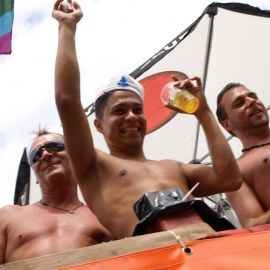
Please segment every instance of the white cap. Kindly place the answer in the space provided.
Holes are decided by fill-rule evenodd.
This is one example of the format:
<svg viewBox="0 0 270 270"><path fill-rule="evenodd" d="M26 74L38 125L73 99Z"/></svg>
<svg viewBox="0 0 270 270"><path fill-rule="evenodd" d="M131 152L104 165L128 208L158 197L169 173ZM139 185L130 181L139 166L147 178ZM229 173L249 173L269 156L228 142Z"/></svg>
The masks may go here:
<svg viewBox="0 0 270 270"><path fill-rule="evenodd" d="M106 93L109 92L117 90L124 90L131 91L138 95L143 101L144 97L144 89L142 85L136 80L129 75L120 75L122 76L117 76L110 79L103 87L99 88L97 92L96 91L95 101L100 97Z"/></svg>

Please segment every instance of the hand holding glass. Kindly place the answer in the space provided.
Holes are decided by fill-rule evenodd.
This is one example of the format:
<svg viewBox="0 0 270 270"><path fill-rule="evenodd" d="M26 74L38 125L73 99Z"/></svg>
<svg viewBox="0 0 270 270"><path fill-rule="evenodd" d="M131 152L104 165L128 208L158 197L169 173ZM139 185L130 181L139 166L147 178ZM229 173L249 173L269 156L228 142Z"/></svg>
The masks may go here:
<svg viewBox="0 0 270 270"><path fill-rule="evenodd" d="M175 87L175 82L169 82L162 88L160 97L163 104L172 106L173 107L177 108L187 113L193 114L198 108L199 106L199 100L189 92L186 90Z"/></svg>

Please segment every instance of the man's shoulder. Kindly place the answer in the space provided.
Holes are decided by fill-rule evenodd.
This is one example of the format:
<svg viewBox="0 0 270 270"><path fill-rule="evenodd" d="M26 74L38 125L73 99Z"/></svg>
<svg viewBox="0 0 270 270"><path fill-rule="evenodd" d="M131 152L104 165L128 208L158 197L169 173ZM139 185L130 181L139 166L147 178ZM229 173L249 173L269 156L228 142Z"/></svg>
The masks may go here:
<svg viewBox="0 0 270 270"><path fill-rule="evenodd" d="M166 170L181 170L183 169L183 165L185 165L186 164L179 161L171 159L163 159L159 160L147 160L148 163L149 161L150 167L152 162L153 166L165 169Z"/></svg>
<svg viewBox="0 0 270 270"><path fill-rule="evenodd" d="M252 151L254 152L250 152L244 153L237 158L237 160L238 164L243 165L249 164L247 165L254 163L254 162L258 157L258 153L255 152L257 151Z"/></svg>
<svg viewBox="0 0 270 270"><path fill-rule="evenodd" d="M22 206L14 205L7 205L0 208L0 222L3 226L3 224L7 224L9 221L11 219L16 216L18 216L19 211L22 209Z"/></svg>
<svg viewBox="0 0 270 270"><path fill-rule="evenodd" d="M25 206L17 205L7 205L0 208L0 214L1 216L6 215L18 214L23 212L31 210L33 207L33 205L23 205Z"/></svg>
<svg viewBox="0 0 270 270"><path fill-rule="evenodd" d="M98 149L95 149L95 152L98 157L101 158L104 156L111 156L111 155L102 150Z"/></svg>
<svg viewBox="0 0 270 270"><path fill-rule="evenodd" d="M21 208L23 206L15 205L7 205L5 206L4 206L0 208L0 212L6 212L15 211Z"/></svg>
<svg viewBox="0 0 270 270"><path fill-rule="evenodd" d="M32 217L36 217L39 215L38 208L33 205L35 204L30 204L32 205L26 205L22 206L18 205L8 205L1 208L0 209L0 221L4 220L6 224L9 224L9 222L15 222L19 221L23 222L27 220L32 220L29 218Z"/></svg>
<svg viewBox="0 0 270 270"><path fill-rule="evenodd" d="M117 158L112 155L106 152L99 149L95 149L97 160L97 162L101 167L110 165L110 163L114 163L112 162L116 160L116 159Z"/></svg>
<svg viewBox="0 0 270 270"><path fill-rule="evenodd" d="M244 153L239 157L237 158L237 162L240 167L242 167L242 169L250 169L256 167L260 164L260 162L263 158L264 155L268 155L267 153L263 152L260 151L262 150L257 151L254 149L255 150L250 152Z"/></svg>
<svg viewBox="0 0 270 270"><path fill-rule="evenodd" d="M269 170L269 166L267 162L266 162L268 158L268 154L261 151L256 151L256 148L255 151L243 154L237 160L241 173L244 178L245 182L246 182L250 185L253 185L255 181L264 179L267 177L265 173L265 169Z"/></svg>
<svg viewBox="0 0 270 270"><path fill-rule="evenodd" d="M164 163L178 165L185 164L181 162L176 160L170 159L162 159L160 160L149 160L151 161L159 163Z"/></svg>
<svg viewBox="0 0 270 270"><path fill-rule="evenodd" d="M29 206L13 205L7 205L0 208L0 214L11 213L20 211L26 208L26 207L30 207Z"/></svg>

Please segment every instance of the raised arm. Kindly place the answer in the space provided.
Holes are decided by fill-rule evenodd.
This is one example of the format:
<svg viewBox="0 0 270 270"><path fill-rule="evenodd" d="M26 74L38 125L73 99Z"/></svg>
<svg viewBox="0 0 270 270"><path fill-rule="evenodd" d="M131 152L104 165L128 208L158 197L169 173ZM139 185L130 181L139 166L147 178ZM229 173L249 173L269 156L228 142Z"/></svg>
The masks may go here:
<svg viewBox="0 0 270 270"><path fill-rule="evenodd" d="M181 87L185 88L197 97L200 101L200 105L198 109L194 114L200 123L205 133L212 162L212 166L193 164L185 164L181 165L190 187L194 186L198 181L200 184L193 194L196 196L205 196L218 193L235 190L240 187L242 180L238 166L230 147L218 125L207 103L202 87L200 78L196 77L183 81ZM196 84L193 83L195 80Z"/></svg>
<svg viewBox="0 0 270 270"><path fill-rule="evenodd" d="M64 132L65 145L76 177L84 196L87 198L90 187L93 187L94 183L89 184L89 180L97 179L96 154L93 144L91 133L89 126L88 121L82 106L80 96L80 74L76 51L75 39L76 27L83 15L80 7L76 2L68 1L69 7L68 9L61 8L63 0L59 0L55 2L53 10L53 16L59 23L59 29L58 46L55 67L55 94L56 104L62 124Z"/></svg>

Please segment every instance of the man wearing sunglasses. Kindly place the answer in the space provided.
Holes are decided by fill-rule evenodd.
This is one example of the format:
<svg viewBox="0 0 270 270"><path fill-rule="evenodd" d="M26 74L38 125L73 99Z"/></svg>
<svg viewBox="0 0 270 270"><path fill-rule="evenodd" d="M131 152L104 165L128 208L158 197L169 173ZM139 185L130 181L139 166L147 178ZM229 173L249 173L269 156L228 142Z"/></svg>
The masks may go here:
<svg viewBox="0 0 270 270"><path fill-rule="evenodd" d="M4 207L0 210L0 263L4 263L26 259L69 250L92 245L106 241L111 240L111 235L84 203L79 200L77 194L77 185L71 170L62 135L42 130L37 133L37 135L28 150L28 160L35 174L36 178L41 190L41 199L32 205L22 206L17 205Z"/></svg>
<svg viewBox="0 0 270 270"><path fill-rule="evenodd" d="M200 184L193 193L196 196L204 196L225 191L231 191L240 187L241 179L238 167L231 150L216 122L205 100L199 78L195 78L199 86L190 88L196 94L200 101L200 106L195 115L203 127L207 138L213 162L213 167L200 164L186 164L172 160L150 160L145 157L143 150L143 142L146 131L146 121L143 111L143 88L138 82L129 76L123 76L109 82L104 92L100 94L95 104L96 108L96 114L95 127L102 133L109 148L110 154L95 149L88 122L80 100L80 76L75 47L75 38L76 26L82 17L82 12L79 5L75 2L69 1L70 7L67 11L62 11L60 7L63 0L57 0L53 12L53 16L59 23L59 40L56 61L55 90L57 108L63 125L66 142L66 146L76 178L79 184L86 202L101 221L112 233L114 237L119 239L124 237L131 236L138 221L133 210L133 205L144 193L156 191L167 188L180 188L186 193L199 182ZM190 79L184 83L191 84Z"/></svg>

